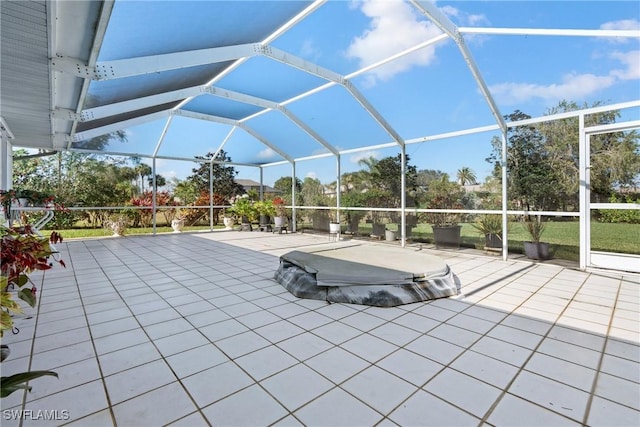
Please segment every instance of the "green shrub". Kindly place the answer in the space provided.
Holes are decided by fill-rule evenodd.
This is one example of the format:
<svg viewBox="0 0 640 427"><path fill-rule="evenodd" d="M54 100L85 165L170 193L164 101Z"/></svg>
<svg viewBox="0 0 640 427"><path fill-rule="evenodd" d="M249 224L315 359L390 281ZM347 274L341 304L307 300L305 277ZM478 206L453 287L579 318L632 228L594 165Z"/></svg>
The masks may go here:
<svg viewBox="0 0 640 427"><path fill-rule="evenodd" d="M613 223L619 223L640 224L640 210L605 209L601 210L598 210L598 219L600 222ZM640 198L635 200L631 196L627 195L623 197L617 197L616 195L612 195L608 201L612 203L640 203Z"/></svg>

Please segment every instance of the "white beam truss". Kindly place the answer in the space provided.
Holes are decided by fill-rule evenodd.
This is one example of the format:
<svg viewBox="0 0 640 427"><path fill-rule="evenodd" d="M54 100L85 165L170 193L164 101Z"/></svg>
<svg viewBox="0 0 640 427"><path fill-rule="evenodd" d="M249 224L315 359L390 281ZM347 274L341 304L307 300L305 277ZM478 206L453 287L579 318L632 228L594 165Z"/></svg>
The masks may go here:
<svg viewBox="0 0 640 427"><path fill-rule="evenodd" d="M458 27L458 32L467 34L500 35L524 35L547 36L598 37L612 37L635 38L640 37L640 30L605 30L601 29L595 30L573 29L542 29L520 28L494 28L472 27Z"/></svg>
<svg viewBox="0 0 640 427"><path fill-rule="evenodd" d="M261 47L259 43L246 44L220 47L156 55L111 61L100 62L96 64L93 78L97 80L107 80L165 71L185 68L214 63L230 61L259 54Z"/></svg>
<svg viewBox="0 0 640 427"><path fill-rule="evenodd" d="M503 131L507 131L505 121L483 78L471 53L466 45L463 37L456 26L436 7L435 3L428 2L423 0L411 0L411 3L443 31L451 37L458 47L473 76L495 119Z"/></svg>
<svg viewBox="0 0 640 427"><path fill-rule="evenodd" d="M115 0L104 0L101 5L101 11L99 20L96 27L96 31L87 66L89 67L93 67L97 61L99 51L102 45ZM85 78L82 84L82 86L76 112L80 113L85 102L89 90L90 80ZM78 122L74 121L71 126L71 130L69 134L72 137L68 140L67 149L69 148L74 140L76 130Z"/></svg>

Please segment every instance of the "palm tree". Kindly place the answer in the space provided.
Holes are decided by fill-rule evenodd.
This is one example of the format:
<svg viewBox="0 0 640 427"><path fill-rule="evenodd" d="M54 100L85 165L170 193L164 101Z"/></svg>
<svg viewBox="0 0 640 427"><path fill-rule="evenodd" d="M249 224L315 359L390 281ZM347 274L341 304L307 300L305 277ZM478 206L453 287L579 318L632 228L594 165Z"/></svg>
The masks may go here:
<svg viewBox="0 0 640 427"><path fill-rule="evenodd" d="M468 167L461 167L457 172L457 177L459 184L463 186L467 184L474 184L478 181L476 181L476 176L472 169Z"/></svg>

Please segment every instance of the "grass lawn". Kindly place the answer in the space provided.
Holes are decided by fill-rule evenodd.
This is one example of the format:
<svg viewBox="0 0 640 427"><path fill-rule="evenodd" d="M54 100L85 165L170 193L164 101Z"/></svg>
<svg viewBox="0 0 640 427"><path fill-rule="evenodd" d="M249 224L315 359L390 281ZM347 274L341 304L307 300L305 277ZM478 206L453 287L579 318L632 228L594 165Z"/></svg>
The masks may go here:
<svg viewBox="0 0 640 427"><path fill-rule="evenodd" d="M597 223L593 222L591 228L591 242L592 250L636 254L640 254L640 225L636 224L616 223ZM546 222L546 227L541 240L551 243L555 258L571 260L575 261L579 260L579 221L564 221L554 222ZM520 223L511 223L509 230L509 251L523 253L523 242L530 240L529 234ZM481 250L484 246L484 236L480 236L471 224L463 223L461 233L461 245L467 247L474 247ZM420 223L412 232L412 239L433 242L433 233L430 225ZM370 224L361 224L360 232L364 232L366 228Z"/></svg>
<svg viewBox="0 0 640 427"><path fill-rule="evenodd" d="M640 254L640 225L636 224L614 223L594 223L591 228L592 249L601 251ZM555 258L577 261L579 257L579 221L560 221L558 222L547 222L542 240L551 243ZM523 242L529 240L529 235L520 223L511 223L509 231L509 252L523 253ZM484 236L480 236L471 224L463 223L461 233L461 245L465 247L474 247L481 250L484 246ZM78 228L74 229L59 230L65 239L72 238L101 237L111 236L113 232L105 229ZM433 242L433 234L430 224L420 224L413 229L411 238L415 241ZM151 234L153 230L149 228L128 228L126 234ZM361 223L359 229L359 233L365 235L371 233L371 224ZM191 231L208 230L209 226L184 227L183 231ZM158 233L166 233L174 231L168 226L160 226L156 228ZM390 224L388 228L397 230L396 224ZM43 235L49 235L51 231L43 230ZM213 228L224 228L220 225Z"/></svg>

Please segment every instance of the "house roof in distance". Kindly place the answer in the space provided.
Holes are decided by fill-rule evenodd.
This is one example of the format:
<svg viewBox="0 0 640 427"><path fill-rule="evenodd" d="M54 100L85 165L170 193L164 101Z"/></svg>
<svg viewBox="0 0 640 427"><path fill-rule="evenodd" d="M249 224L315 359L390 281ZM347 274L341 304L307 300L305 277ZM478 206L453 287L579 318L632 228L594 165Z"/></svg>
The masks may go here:
<svg viewBox="0 0 640 427"><path fill-rule="evenodd" d="M247 191L251 189L259 190L260 186L260 183L250 179L235 179L235 182L240 185ZM264 192L271 193L275 193L279 191L271 187L263 184L262 188Z"/></svg>

